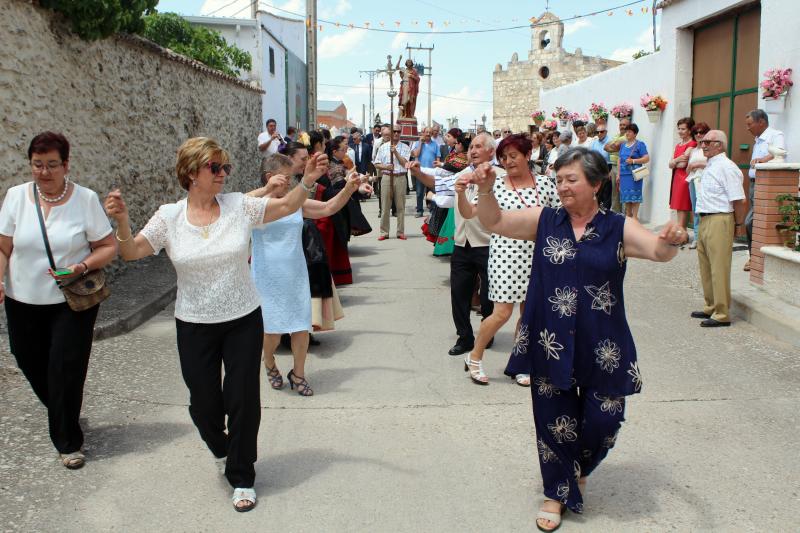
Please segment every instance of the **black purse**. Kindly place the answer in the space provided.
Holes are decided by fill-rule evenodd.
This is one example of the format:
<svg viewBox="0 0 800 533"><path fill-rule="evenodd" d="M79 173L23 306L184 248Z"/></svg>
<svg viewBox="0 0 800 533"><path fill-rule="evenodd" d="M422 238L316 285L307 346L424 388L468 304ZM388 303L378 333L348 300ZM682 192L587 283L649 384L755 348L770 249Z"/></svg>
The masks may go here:
<svg viewBox="0 0 800 533"><path fill-rule="evenodd" d="M87 310L107 299L110 295L110 289L106 283L104 271L101 269L86 272L84 275L66 283L58 280L54 280L64 295L67 303L72 310L78 312ZM45 248L52 271L57 270L53 257L39 200L37 186L33 183L33 195Z"/></svg>

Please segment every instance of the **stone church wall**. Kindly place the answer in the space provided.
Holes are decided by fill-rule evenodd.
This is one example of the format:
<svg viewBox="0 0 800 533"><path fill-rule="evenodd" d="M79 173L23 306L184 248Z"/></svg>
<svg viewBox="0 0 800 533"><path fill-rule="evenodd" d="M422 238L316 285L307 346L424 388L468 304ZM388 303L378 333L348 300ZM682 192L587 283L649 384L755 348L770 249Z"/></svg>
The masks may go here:
<svg viewBox="0 0 800 533"><path fill-rule="evenodd" d="M575 53L567 53L562 48L551 52L535 51L529 52L529 60L519 61L515 52L505 70L498 63L493 76L493 128L510 126L513 131L528 131L528 127L533 124L530 114L539 107L540 89L548 90L575 82L620 64L619 62L596 57L584 56L578 48ZM544 79L540 73L541 67L547 67L549 75ZM548 108L548 113L554 111Z"/></svg>
<svg viewBox="0 0 800 533"><path fill-rule="evenodd" d="M136 36L121 35L94 42L86 42L71 34L57 15L21 0L0 1L0 159L4 163L0 176L0 196L11 186L32 180L26 152L30 139L43 130L61 131L72 144L70 178L104 196L114 185L121 187L128 204L134 229L140 229L159 205L185 196L174 173L176 150L186 138L203 135L216 138L231 155L234 170L225 190L251 190L258 182L260 157L255 144L261 125L261 91Z"/></svg>

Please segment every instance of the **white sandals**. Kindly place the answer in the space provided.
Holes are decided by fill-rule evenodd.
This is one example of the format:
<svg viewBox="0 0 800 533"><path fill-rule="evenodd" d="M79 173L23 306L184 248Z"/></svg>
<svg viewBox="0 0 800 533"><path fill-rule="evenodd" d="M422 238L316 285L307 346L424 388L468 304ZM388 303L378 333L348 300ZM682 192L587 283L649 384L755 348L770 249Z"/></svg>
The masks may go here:
<svg viewBox="0 0 800 533"><path fill-rule="evenodd" d="M545 499L544 502L552 501L560 504L561 508L560 513L550 512L541 510L537 513L536 524L538 530L548 533L555 531L561 526L562 516L566 511L566 506L554 500ZM546 528L539 524L539 520L547 520L555 524L555 526L551 528Z"/></svg>
<svg viewBox="0 0 800 533"><path fill-rule="evenodd" d="M515 379L516 383L520 386L525 387L530 387L531 383L529 374L516 374Z"/></svg>
<svg viewBox="0 0 800 533"><path fill-rule="evenodd" d="M468 354L464 360L464 370L469 372L469 376L474 383L481 385L488 385L489 381L483 369L482 360L476 361L471 359L470 354Z"/></svg>
<svg viewBox="0 0 800 533"><path fill-rule="evenodd" d="M256 491L252 488L235 488L233 492L232 500L234 508L237 512L246 512L252 510L256 505ZM243 502L248 502L244 505L238 505Z"/></svg>

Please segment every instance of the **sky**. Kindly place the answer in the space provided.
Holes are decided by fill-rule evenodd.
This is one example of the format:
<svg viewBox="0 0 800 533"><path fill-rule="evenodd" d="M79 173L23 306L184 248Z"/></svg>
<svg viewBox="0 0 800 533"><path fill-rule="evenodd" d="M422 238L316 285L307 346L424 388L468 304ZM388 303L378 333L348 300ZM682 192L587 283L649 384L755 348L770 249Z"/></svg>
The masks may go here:
<svg viewBox="0 0 800 533"><path fill-rule="evenodd" d="M449 118L457 117L461 128L471 127L485 115L488 129L501 126L492 124L492 74L497 63L506 66L515 51L522 61L527 58L531 43L530 17L541 17L547 8L565 22L563 46L569 53L580 47L585 55L598 55L627 62L638 49L652 50L652 14L641 10L652 5L651 0L645 0L623 8L617 7L635 0L456 0L405 0L401 3L378 0L317 0L318 18L341 24L323 24L318 34L318 99L341 100L346 104L349 118L358 125L362 124L362 105L369 105L369 76L358 72L385 68L387 54L396 62L399 56L408 57L406 45L432 47L430 92L426 75L421 82L416 114L420 124L427 122L429 91L431 95L432 120L446 125ZM174 12L185 15L206 15L248 18L250 0L161 0L156 8L161 12ZM305 0L262 0L259 8L289 18L295 18L289 12L305 15ZM389 118L388 79L383 75L375 78L375 109L387 123ZM449 34L445 32L483 30L522 26L522 28L493 32ZM428 64L426 51L411 51L411 57L418 63ZM565 19L611 8L614 11L569 20ZM350 24L363 27L368 22L372 30L349 28ZM385 29L393 32L381 32L374 29Z"/></svg>

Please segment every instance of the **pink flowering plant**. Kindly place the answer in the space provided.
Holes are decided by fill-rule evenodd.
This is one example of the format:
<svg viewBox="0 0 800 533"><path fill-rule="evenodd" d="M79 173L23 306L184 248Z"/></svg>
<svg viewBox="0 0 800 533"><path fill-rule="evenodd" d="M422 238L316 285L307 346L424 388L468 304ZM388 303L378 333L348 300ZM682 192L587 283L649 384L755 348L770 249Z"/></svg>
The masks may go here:
<svg viewBox="0 0 800 533"><path fill-rule="evenodd" d="M791 79L792 69L790 68L784 69L776 68L765 71L764 75L766 79L761 82L760 86L763 91L761 96L765 99L776 99L786 94L793 83Z"/></svg>
<svg viewBox="0 0 800 533"><path fill-rule="evenodd" d="M572 115L570 111L565 108L561 106L557 106L555 111L552 113L552 117L561 120L570 120Z"/></svg>
<svg viewBox="0 0 800 533"><path fill-rule="evenodd" d="M532 120L536 121L534 122L544 121L545 119L546 114L544 110L535 110L531 115Z"/></svg>
<svg viewBox="0 0 800 533"><path fill-rule="evenodd" d="M542 127L547 129L550 130L556 130L556 129L558 125L556 121L554 120L547 120L543 123Z"/></svg>
<svg viewBox="0 0 800 533"><path fill-rule="evenodd" d="M633 113L633 108L631 104L627 103L622 103L613 107L611 111L611 115L618 119L627 118L631 117Z"/></svg>
<svg viewBox="0 0 800 533"><path fill-rule="evenodd" d="M640 98L640 104L645 110L650 111L662 111L666 108L667 104L667 100L660 95L651 95L647 93Z"/></svg>
<svg viewBox="0 0 800 533"><path fill-rule="evenodd" d="M605 120L609 117L609 112L603 103L592 103L589 110L593 120Z"/></svg>
<svg viewBox="0 0 800 533"><path fill-rule="evenodd" d="M575 112L571 114L570 121L575 122L580 121L584 123L588 123L589 121L589 116L585 113L579 113Z"/></svg>

